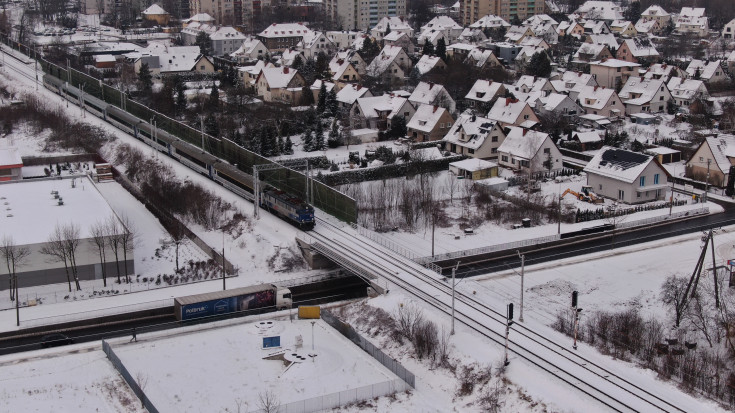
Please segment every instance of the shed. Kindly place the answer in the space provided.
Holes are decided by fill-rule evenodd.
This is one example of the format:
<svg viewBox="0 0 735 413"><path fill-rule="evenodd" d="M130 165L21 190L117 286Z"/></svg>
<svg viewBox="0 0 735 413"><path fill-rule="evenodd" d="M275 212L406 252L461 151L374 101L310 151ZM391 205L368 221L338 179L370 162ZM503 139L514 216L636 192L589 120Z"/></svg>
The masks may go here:
<svg viewBox="0 0 735 413"><path fill-rule="evenodd" d="M477 180L495 177L498 176L498 165L497 163L474 158L450 163L449 166L449 170L458 177L468 178L473 180Z"/></svg>
<svg viewBox="0 0 735 413"><path fill-rule="evenodd" d="M666 147L655 147L646 150L647 153L654 156L661 164L674 163L680 162L682 158L681 156L681 152L678 150Z"/></svg>
<svg viewBox="0 0 735 413"><path fill-rule="evenodd" d="M490 190L499 192L507 190L509 186L509 182L501 177L494 177L490 178L482 179L475 182L486 187Z"/></svg>
<svg viewBox="0 0 735 413"><path fill-rule="evenodd" d="M646 113L636 113L630 115L632 123L643 125L659 124L661 120L660 117Z"/></svg>
<svg viewBox="0 0 735 413"><path fill-rule="evenodd" d="M0 148L0 182L5 181L16 181L22 179L22 172L23 162L21 157L17 148L11 147L6 148Z"/></svg>
<svg viewBox="0 0 735 413"><path fill-rule="evenodd" d="M94 56L95 63L95 67L99 69L105 69L114 68L116 63L115 56L108 54L98 55Z"/></svg>

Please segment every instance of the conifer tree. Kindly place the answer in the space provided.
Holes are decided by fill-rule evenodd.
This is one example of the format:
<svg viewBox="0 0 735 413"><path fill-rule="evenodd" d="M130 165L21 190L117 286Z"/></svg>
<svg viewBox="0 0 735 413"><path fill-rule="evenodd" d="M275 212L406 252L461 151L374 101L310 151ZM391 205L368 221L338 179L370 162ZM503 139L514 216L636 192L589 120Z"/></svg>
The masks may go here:
<svg viewBox="0 0 735 413"><path fill-rule="evenodd" d="M307 152L315 151L314 146L314 138L312 130L307 128L304 133L303 138L303 150Z"/></svg>
<svg viewBox="0 0 735 413"><path fill-rule="evenodd" d="M324 129L321 121L317 121L314 140L314 146L313 150L320 151L325 149Z"/></svg>
<svg viewBox="0 0 735 413"><path fill-rule="evenodd" d="M319 94L318 96L317 107L316 109L318 114L322 114L325 112L327 95L326 86L324 81L322 81L321 84Z"/></svg>
<svg viewBox="0 0 735 413"><path fill-rule="evenodd" d="M291 155L294 153L293 148L293 144L290 137L291 136L287 136L283 144L282 150L281 152L286 155Z"/></svg>

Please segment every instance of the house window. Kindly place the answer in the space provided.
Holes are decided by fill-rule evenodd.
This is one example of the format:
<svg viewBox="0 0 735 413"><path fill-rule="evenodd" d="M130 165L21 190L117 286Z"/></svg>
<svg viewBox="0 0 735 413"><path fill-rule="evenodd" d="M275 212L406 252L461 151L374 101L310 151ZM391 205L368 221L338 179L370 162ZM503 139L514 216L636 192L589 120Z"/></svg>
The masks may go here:
<svg viewBox="0 0 735 413"><path fill-rule="evenodd" d="M545 148L543 152L545 154L550 154L550 148Z"/></svg>
<svg viewBox="0 0 735 413"><path fill-rule="evenodd" d="M645 176L641 176L639 180L639 186L641 187L645 186Z"/></svg>
<svg viewBox="0 0 735 413"><path fill-rule="evenodd" d="M440 123L440 127L441 129L445 128L445 123Z"/></svg>
<svg viewBox="0 0 735 413"><path fill-rule="evenodd" d="M599 184L598 190L600 190L601 192L602 188L602 184Z"/></svg>
<svg viewBox="0 0 735 413"><path fill-rule="evenodd" d="M452 123L451 122L447 122L446 126L448 127L446 128L450 128L452 125Z"/></svg>
<svg viewBox="0 0 735 413"><path fill-rule="evenodd" d="M704 162L704 158L700 156L699 159L700 162Z"/></svg>
<svg viewBox="0 0 735 413"><path fill-rule="evenodd" d="M492 137L491 141L494 142L498 142L498 137L496 136L492 136Z"/></svg>
<svg viewBox="0 0 735 413"><path fill-rule="evenodd" d="M637 198L641 198L641 192L637 192L636 194Z"/></svg>
<svg viewBox="0 0 735 413"><path fill-rule="evenodd" d="M657 185L659 182L659 174L654 174L654 185Z"/></svg>
<svg viewBox="0 0 735 413"><path fill-rule="evenodd" d="M470 154L474 154L475 153L474 149L468 149L468 153Z"/></svg>
<svg viewBox="0 0 735 413"><path fill-rule="evenodd" d="M502 161L504 162L508 162L508 156L503 155L501 158Z"/></svg>
<svg viewBox="0 0 735 413"><path fill-rule="evenodd" d="M618 198L619 200L623 200L624 198L624 191L622 190L618 190Z"/></svg>
<svg viewBox="0 0 735 413"><path fill-rule="evenodd" d="M492 148L491 150L491 154L492 152L493 154L497 153L497 148Z"/></svg>
<svg viewBox="0 0 735 413"><path fill-rule="evenodd" d="M404 112L404 118L408 118L409 116L409 112Z"/></svg>

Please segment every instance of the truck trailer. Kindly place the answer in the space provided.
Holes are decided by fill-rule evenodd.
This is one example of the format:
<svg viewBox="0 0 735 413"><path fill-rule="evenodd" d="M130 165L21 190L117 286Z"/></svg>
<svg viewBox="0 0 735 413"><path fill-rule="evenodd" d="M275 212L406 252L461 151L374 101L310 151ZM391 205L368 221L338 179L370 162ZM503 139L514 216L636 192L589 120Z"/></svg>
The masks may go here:
<svg viewBox="0 0 735 413"><path fill-rule="evenodd" d="M291 308L292 302L292 296L289 289L271 284L262 284L253 286L209 293L200 294L176 298L174 304L175 313L177 320L182 321L240 312L250 314Z"/></svg>

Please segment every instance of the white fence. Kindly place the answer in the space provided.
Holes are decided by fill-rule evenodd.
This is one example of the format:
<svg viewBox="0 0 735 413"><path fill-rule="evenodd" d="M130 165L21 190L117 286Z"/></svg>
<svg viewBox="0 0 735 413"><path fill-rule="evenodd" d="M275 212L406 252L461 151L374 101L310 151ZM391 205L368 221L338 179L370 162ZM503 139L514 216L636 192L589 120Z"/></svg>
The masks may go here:
<svg viewBox="0 0 735 413"><path fill-rule="evenodd" d="M691 217L701 215L705 215L709 213L709 207L701 207L703 208L692 210L679 212L668 215L657 216L649 218L616 224L616 229L623 229L648 225L686 217Z"/></svg>
<svg viewBox="0 0 735 413"><path fill-rule="evenodd" d="M21 324L24 328L58 324L102 317L118 315L132 312L148 310L167 307L173 307L173 298L158 300L134 304L125 305L95 310L82 311L80 312L47 317L38 318L26 320L21 320Z"/></svg>
<svg viewBox="0 0 735 413"><path fill-rule="evenodd" d="M356 224L352 224L352 227L361 235L377 243L382 246L387 248L403 256L412 260L415 260L419 257L416 253L403 247L396 243L382 236L376 232L368 229Z"/></svg>
<svg viewBox="0 0 735 413"><path fill-rule="evenodd" d="M466 250L453 252L431 256L423 257L415 259L416 262L425 265L432 262L456 259L469 256L473 256L500 251L517 249L518 248L537 245L560 240L560 235L558 234L549 236L512 242L503 244L493 245L485 247Z"/></svg>

